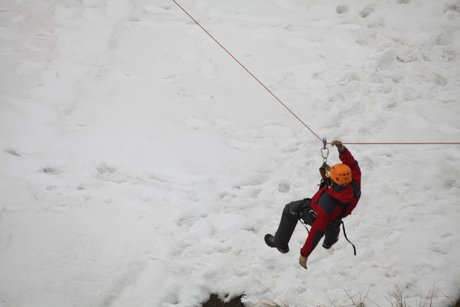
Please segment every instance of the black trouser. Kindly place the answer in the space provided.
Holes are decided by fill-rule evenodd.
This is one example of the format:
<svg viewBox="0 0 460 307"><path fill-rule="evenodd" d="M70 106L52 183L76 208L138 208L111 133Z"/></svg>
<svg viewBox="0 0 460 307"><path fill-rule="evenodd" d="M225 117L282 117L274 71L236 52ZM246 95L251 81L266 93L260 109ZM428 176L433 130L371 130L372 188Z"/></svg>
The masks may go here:
<svg viewBox="0 0 460 307"><path fill-rule="evenodd" d="M327 250L328 249L334 244L338 241L338 239L340 231L340 226L343 220L339 219L328 223L328 225L323 243L323 248L324 246Z"/></svg>
<svg viewBox="0 0 460 307"><path fill-rule="evenodd" d="M286 205L283 211L278 229L275 234L275 241L278 246L283 247L287 246L291 238L299 219L301 218L305 224L312 225L316 218L316 213L312 209L310 205L310 199L307 198L302 200L294 201ZM337 220L329 223L325 236L324 242L331 245L337 241L340 231L339 225L340 227L341 220Z"/></svg>

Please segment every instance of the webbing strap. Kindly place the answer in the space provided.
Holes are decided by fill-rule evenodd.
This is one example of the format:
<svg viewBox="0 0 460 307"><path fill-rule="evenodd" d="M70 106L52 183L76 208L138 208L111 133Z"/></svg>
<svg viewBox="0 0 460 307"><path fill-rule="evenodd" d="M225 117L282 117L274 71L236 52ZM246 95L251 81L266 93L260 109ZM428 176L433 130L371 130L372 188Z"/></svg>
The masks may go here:
<svg viewBox="0 0 460 307"><path fill-rule="evenodd" d="M344 223L343 221L341 222L344 235L347 241L352 245L354 252L354 256L358 255L357 254L355 245L348 239L345 229Z"/></svg>
<svg viewBox="0 0 460 307"><path fill-rule="evenodd" d="M307 226L307 224L305 224L303 220L299 217L299 219L298 219L302 224L305 228L307 231L309 235L310 231Z"/></svg>

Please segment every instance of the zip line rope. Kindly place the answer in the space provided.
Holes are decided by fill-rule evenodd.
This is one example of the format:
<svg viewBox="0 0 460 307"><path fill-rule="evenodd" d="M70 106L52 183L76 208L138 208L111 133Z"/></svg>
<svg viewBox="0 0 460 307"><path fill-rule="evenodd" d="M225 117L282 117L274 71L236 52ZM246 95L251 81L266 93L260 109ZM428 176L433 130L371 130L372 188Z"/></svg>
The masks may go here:
<svg viewBox="0 0 460 307"><path fill-rule="evenodd" d="M322 138L311 128L297 115L278 97L261 81L247 68L224 46L207 30L203 26L186 10L175 0L171 0L198 26L215 42L234 60L256 81L274 98L289 112L306 128L317 138L322 142Z"/></svg>
<svg viewBox="0 0 460 307"><path fill-rule="evenodd" d="M321 142L322 142L325 148L326 144L331 144L326 141L326 138L321 137L294 112L276 95L258 78L243 64L221 43L205 28L184 8L175 0L172 0L178 8L182 11L198 26L224 51L238 64L278 102L293 116ZM343 144L354 145L460 145L460 142L342 142Z"/></svg>
<svg viewBox="0 0 460 307"><path fill-rule="evenodd" d="M345 145L460 145L460 142L354 142L342 141L341 143ZM327 141L326 145L331 145L331 143ZM324 146L323 148L325 148L325 144Z"/></svg>

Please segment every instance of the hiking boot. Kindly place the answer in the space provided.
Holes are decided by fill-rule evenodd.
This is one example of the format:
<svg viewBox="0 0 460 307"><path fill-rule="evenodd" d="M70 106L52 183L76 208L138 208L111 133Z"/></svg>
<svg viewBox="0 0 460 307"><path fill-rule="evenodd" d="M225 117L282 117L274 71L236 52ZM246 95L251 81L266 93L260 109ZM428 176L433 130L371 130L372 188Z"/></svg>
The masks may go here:
<svg viewBox="0 0 460 307"><path fill-rule="evenodd" d="M324 240L322 246L324 247L322 248L329 249L334 245L334 244L338 242L338 236L336 239L331 242L326 242L326 240Z"/></svg>
<svg viewBox="0 0 460 307"><path fill-rule="evenodd" d="M275 240L274 236L270 234L266 234L264 238L265 242L269 247L276 248L278 249L278 251L284 254L289 252L289 248L287 244L283 247L278 247L275 241Z"/></svg>

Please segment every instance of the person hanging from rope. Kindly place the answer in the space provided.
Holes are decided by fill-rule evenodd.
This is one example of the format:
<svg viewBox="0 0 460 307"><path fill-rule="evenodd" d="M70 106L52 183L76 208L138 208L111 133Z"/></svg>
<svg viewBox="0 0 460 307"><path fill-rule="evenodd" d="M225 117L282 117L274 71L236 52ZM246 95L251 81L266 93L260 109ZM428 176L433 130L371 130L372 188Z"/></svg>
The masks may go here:
<svg viewBox="0 0 460 307"><path fill-rule="evenodd" d="M277 248L280 253L287 253L289 250L289 242L296 226L298 219L305 224L311 225L311 229L300 252L299 264L306 269L307 267L307 259L324 235L322 247L329 249L338 241L342 219L349 215L354 210L361 196L361 171L358 163L348 149L338 139L330 143L338 149L339 157L342 163L337 164L331 167L325 161L321 167L320 171L322 178L319 190L313 197L291 202L284 207L279 226L275 234L266 234L264 239L266 244L270 247Z"/></svg>

